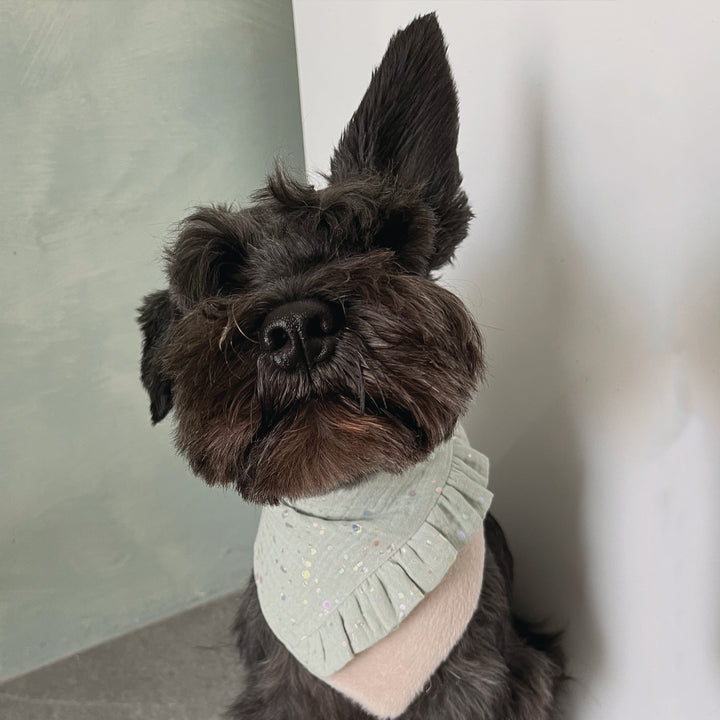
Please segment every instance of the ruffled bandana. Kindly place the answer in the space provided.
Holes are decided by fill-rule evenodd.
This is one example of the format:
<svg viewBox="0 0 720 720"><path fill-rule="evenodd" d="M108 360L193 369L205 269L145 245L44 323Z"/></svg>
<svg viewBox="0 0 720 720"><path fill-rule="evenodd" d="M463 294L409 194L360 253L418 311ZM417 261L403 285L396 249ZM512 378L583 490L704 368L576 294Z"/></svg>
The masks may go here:
<svg viewBox="0 0 720 720"><path fill-rule="evenodd" d="M342 489L320 496L263 508L254 550L254 572L262 612L272 631L302 665L318 677L326 677L338 671L357 654L388 635L442 579L460 551L480 528L493 496L488 489L488 458L472 449L460 425L451 440L437 447L428 460L401 474L378 473L359 485Z"/></svg>

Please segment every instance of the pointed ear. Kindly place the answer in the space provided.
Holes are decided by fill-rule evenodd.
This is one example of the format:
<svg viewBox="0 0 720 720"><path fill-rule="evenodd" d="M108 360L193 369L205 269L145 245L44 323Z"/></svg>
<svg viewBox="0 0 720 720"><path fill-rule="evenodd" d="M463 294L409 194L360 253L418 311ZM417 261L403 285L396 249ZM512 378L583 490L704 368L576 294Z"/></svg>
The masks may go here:
<svg viewBox="0 0 720 720"><path fill-rule="evenodd" d="M344 180L359 174L378 173L406 188L419 188L421 196L436 215L435 247L430 262L430 270L437 269L451 258L458 243L465 237L471 214L466 196L462 189L456 149L459 123L456 90L446 54L444 39L435 15L431 14L416 19L392 38L380 65L374 72L368 89L343 134L331 161L330 182Z"/></svg>
<svg viewBox="0 0 720 720"><path fill-rule="evenodd" d="M151 400L150 410L153 425L165 417L172 407L172 381L163 373L161 355L165 345L168 331L172 322L173 313L168 290L153 293L147 296L139 310L138 321L144 334L141 364L141 380Z"/></svg>

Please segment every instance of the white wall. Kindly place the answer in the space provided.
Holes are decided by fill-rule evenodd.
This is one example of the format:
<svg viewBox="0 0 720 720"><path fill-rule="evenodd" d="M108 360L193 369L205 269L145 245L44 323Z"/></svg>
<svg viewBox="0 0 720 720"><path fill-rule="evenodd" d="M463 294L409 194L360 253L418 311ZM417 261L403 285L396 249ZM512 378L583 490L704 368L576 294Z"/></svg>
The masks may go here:
<svg viewBox="0 0 720 720"><path fill-rule="evenodd" d="M476 216L469 237L445 280L471 305L486 337L490 372L466 423L475 444L491 456L495 508L516 554L518 607L567 628L566 645L577 682L571 686L568 717L579 720L708 720L720 717L720 191L720 13L716 4L481 2L325 2L297 0L294 5L307 168L326 170L331 149L359 100L391 34L420 13L435 9L446 34L461 103L460 161Z"/></svg>

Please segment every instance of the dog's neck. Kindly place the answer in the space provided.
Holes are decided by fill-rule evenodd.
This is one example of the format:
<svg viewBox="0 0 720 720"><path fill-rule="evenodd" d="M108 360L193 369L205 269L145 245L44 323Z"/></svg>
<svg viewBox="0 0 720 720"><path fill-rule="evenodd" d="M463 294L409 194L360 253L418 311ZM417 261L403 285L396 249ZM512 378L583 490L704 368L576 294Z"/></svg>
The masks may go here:
<svg viewBox="0 0 720 720"><path fill-rule="evenodd" d="M469 539L480 529L492 496L488 489L488 459L470 447L463 430L458 426L452 439L436 448L427 460L398 475L379 473L356 485L320 496L264 508L255 545L255 578L264 615L274 633L312 673L325 678L393 630L441 580Z"/></svg>

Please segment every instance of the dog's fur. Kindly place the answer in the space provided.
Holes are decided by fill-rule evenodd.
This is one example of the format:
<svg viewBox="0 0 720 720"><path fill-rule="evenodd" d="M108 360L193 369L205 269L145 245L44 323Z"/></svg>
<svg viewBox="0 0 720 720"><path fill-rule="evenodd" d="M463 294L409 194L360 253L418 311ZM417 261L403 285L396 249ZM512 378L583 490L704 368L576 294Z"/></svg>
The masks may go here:
<svg viewBox="0 0 720 720"><path fill-rule="evenodd" d="M147 296L139 316L144 335L142 380L150 396L153 423L174 409L177 445L195 472L212 485L233 486L248 501L265 504L327 492L377 471L399 472L426 458L433 448L450 437L483 371L482 339L470 315L458 298L435 283L431 274L449 261L466 233L471 214L461 183L456 148L458 129L457 98L441 31L433 14L417 19L393 38L333 156L327 187L318 190L277 171L249 208L237 210L222 206L201 208L181 223L177 238L167 253L168 289ZM535 633L510 614L512 560L499 525L489 516L485 524L487 553L481 600L464 636L402 719L542 720L551 717L564 670L555 637ZM345 720L369 718L365 712L303 668L274 636L264 621L252 580L245 592L236 625L239 650L248 670L246 688L229 713L238 720ZM322 304L327 315L322 361L283 365L266 333L267 320L278 307L309 299Z"/></svg>

